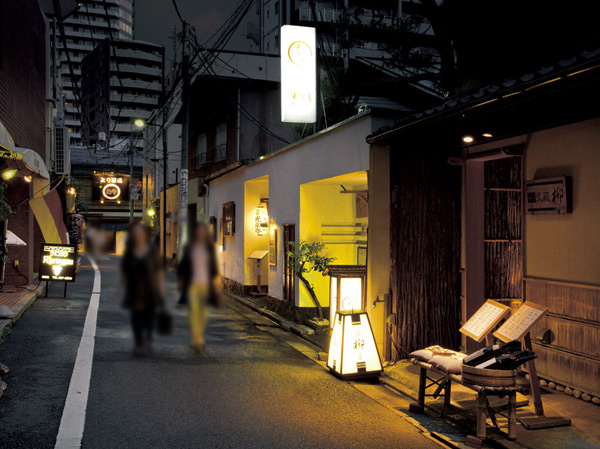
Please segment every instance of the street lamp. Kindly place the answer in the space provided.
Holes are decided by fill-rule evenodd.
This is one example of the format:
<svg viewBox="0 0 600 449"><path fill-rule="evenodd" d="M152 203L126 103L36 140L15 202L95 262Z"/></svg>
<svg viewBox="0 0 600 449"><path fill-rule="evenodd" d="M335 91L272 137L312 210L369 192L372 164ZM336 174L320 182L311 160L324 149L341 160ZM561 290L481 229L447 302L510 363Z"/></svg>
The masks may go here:
<svg viewBox="0 0 600 449"><path fill-rule="evenodd" d="M150 126L159 127L162 133L163 164L163 205L161 213L162 217L162 225L163 255L163 263L166 267L166 254L167 250L166 245L166 205L167 197L166 193L167 187L168 156L167 147L167 131L164 125L166 118L163 110L163 120L161 124L147 123L142 119L140 118L134 120L134 124L137 128L142 129ZM154 210L151 208L152 216L154 215Z"/></svg>

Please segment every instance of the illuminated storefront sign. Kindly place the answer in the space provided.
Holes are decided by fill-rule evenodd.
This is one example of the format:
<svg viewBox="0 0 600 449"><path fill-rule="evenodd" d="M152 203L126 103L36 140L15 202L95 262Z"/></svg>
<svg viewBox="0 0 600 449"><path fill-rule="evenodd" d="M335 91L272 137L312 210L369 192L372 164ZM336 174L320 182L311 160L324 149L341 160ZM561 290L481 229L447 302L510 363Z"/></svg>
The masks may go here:
<svg viewBox="0 0 600 449"><path fill-rule="evenodd" d="M115 202L128 201L129 197L130 189L129 190L130 179L129 175L111 174L94 174L93 185L92 199L101 202Z"/></svg>
<svg viewBox="0 0 600 449"><path fill-rule="evenodd" d="M42 247L39 271L41 280L51 281L74 282L76 274L77 254L76 245L43 244Z"/></svg>
<svg viewBox="0 0 600 449"><path fill-rule="evenodd" d="M317 75L316 52L316 37L315 28L285 25L281 27L281 106L283 122L315 123L317 118L317 88L316 79Z"/></svg>
<svg viewBox="0 0 600 449"><path fill-rule="evenodd" d="M352 378L378 376L382 371L382 365L368 316L366 312L338 311L336 314L329 347L327 367L336 375L343 378Z"/></svg>

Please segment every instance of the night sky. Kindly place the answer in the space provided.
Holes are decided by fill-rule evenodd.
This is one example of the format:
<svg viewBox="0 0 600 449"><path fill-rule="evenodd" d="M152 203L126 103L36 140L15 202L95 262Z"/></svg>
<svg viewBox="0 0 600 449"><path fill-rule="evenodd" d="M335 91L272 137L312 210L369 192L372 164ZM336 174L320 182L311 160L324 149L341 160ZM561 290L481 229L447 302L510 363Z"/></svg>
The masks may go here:
<svg viewBox="0 0 600 449"><path fill-rule="evenodd" d="M181 31L181 24L178 19L171 0L135 0L135 34L137 39L165 45L168 57L171 57L173 44L170 38L173 34L173 30L176 25ZM211 36L227 18L235 8L240 0L176 0L183 18L194 26L201 42Z"/></svg>

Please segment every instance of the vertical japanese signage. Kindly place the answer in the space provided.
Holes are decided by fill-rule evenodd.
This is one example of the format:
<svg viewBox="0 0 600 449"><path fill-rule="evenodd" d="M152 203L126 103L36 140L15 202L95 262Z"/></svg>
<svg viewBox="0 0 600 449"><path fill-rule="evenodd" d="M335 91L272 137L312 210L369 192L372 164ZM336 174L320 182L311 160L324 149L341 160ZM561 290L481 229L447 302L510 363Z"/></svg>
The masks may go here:
<svg viewBox="0 0 600 449"><path fill-rule="evenodd" d="M316 35L315 28L285 25L281 29L281 106L283 122L310 123L315 123L317 118L317 71L316 48Z"/></svg>
<svg viewBox="0 0 600 449"><path fill-rule="evenodd" d="M76 275L77 250L75 245L42 244L40 266L39 268L40 280L51 281L74 282Z"/></svg>

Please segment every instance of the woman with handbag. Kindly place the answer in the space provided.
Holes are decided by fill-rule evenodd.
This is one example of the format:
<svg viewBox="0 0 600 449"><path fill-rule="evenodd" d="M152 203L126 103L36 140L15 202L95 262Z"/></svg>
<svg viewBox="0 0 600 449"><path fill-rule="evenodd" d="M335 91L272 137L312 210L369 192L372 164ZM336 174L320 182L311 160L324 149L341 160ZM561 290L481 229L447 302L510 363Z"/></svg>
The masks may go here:
<svg viewBox="0 0 600 449"><path fill-rule="evenodd" d="M134 352L137 356L142 354L144 345L151 346L153 341L152 333L156 310L164 305L165 289L164 273L159 253L155 246L151 244L152 230L141 222L130 223L125 252L121 264L121 283L125 289L124 307L130 310L131 316L131 323L134 335L135 347Z"/></svg>
<svg viewBox="0 0 600 449"><path fill-rule="evenodd" d="M190 242L186 248L178 268L178 279L181 290L187 289L187 301L189 308L189 319L191 346L196 354L203 355L205 348L204 334L208 316L207 305L221 307L221 279L216 249L214 243L211 239L208 227L205 223L198 223L192 234Z"/></svg>

